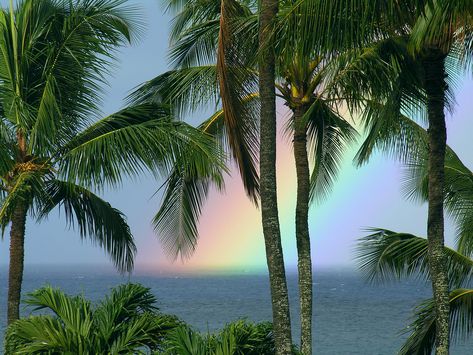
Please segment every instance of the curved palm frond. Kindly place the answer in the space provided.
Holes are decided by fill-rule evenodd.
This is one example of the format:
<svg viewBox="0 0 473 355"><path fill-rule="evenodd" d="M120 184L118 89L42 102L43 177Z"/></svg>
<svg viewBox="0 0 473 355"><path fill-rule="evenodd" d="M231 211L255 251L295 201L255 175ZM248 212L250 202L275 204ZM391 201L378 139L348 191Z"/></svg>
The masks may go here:
<svg viewBox="0 0 473 355"><path fill-rule="evenodd" d="M73 332L63 327L63 323L58 319L47 316L34 316L18 320L8 327L5 337L5 355L24 354L32 354L36 355L48 353L64 353L64 349L70 349L71 353L79 354L79 348L92 348L89 344L88 340L83 338L77 341L77 335Z"/></svg>
<svg viewBox="0 0 473 355"><path fill-rule="evenodd" d="M207 340L197 332L193 330L187 326L176 327L176 329L170 333L166 343L167 343L167 354L183 355L206 354L211 354L211 347Z"/></svg>
<svg viewBox="0 0 473 355"><path fill-rule="evenodd" d="M470 256L473 254L473 229L472 225L473 219L473 174L469 168L465 166L458 156L451 148L447 147L445 159L445 207L447 211L453 218L456 224L457 244L458 250L465 255ZM425 152L419 159L410 162L408 171L404 181L405 194L409 197L421 201L427 201L428 195L427 181L428 173L428 159Z"/></svg>
<svg viewBox="0 0 473 355"><path fill-rule="evenodd" d="M426 280L429 278L429 270L427 258L427 251L428 243L427 239L418 237L407 233L398 233L390 230L373 228L369 231L373 233L360 239L356 251L356 258L359 264L359 268L367 279L371 281L384 281L403 277L414 276ZM473 274L473 260L458 252L445 246L445 250L448 260L447 265L449 280L450 284L459 287L468 284Z"/></svg>
<svg viewBox="0 0 473 355"><path fill-rule="evenodd" d="M209 161L207 173L202 174L192 167L192 161L196 152L193 148L190 153L186 153L188 163L184 165L178 158L165 184L165 194L159 210L153 220L155 228L167 254L173 259L190 257L195 249L198 237L198 221L211 184L215 186L220 190L224 188L223 172L227 169L212 166ZM226 152L230 153L231 149L228 144L228 139L223 110L219 110L197 128L204 133L211 135ZM256 110L258 106L258 95L254 94L246 98L247 111ZM200 161L201 157L196 156ZM247 174L246 169L243 174Z"/></svg>
<svg viewBox="0 0 473 355"><path fill-rule="evenodd" d="M122 0L103 1L99 0L70 2L64 1L33 1L29 0L20 3L16 10L2 16L3 29L0 41L0 49L3 67L0 75L3 80L1 97L4 107L8 107L6 116L26 135L28 154L45 155L53 151L55 147L71 138L97 111L101 90L98 86L105 81L104 73L110 68L118 46L130 41L136 29L140 27L136 9L125 6Z"/></svg>
<svg viewBox="0 0 473 355"><path fill-rule="evenodd" d="M72 297L68 296L62 291L60 289L49 286L45 286L29 294L25 300L25 304L32 306L34 311L46 309L50 310L59 318L66 328L74 329L76 331L82 336L87 336L92 326L92 308L90 303L82 296L78 296Z"/></svg>
<svg viewBox="0 0 473 355"><path fill-rule="evenodd" d="M248 59L253 57L246 54L245 47L246 41L238 41L235 37L235 19L239 17L245 12L236 0L221 0L220 29L218 39L216 68L219 82L220 94L228 141L231 151L240 171L245 189L249 197L257 204L259 196L259 180L256 165L259 150L256 119L246 110L245 99L257 90L256 78L252 69L248 64Z"/></svg>
<svg viewBox="0 0 473 355"><path fill-rule="evenodd" d="M405 331L411 333L399 352L401 354L431 355L435 344L435 332L436 326L434 304L433 299L426 300L417 308L414 316L414 320ZM450 337L453 343L464 340L470 336L473 330L473 289L456 289L450 292Z"/></svg>
<svg viewBox="0 0 473 355"><path fill-rule="evenodd" d="M218 18L199 24L195 24L189 29L179 34L179 39L170 49L169 56L173 65L177 68L189 68L197 66L208 65L216 62L216 54L215 49L217 46L220 20L219 22Z"/></svg>
<svg viewBox="0 0 473 355"><path fill-rule="evenodd" d="M415 160L424 155L427 149L427 133L425 129L411 119L404 115L397 109L393 108L391 104L398 105L393 102L384 104L368 101L363 116L367 133L365 138L355 157L355 162L358 166L367 163L372 155L376 151L380 151L388 155L405 163Z"/></svg>
<svg viewBox="0 0 473 355"><path fill-rule="evenodd" d="M47 198L47 194L45 190L45 185L43 180L46 175L50 175L50 171L46 168L44 169L40 166L28 162L21 164L16 164L14 167L15 175L13 181L9 181L6 192L1 200L0 215L0 226L2 229L2 237L6 227L11 220L13 214L19 204L25 204L28 210L33 199L42 199Z"/></svg>
<svg viewBox="0 0 473 355"><path fill-rule="evenodd" d="M172 21L170 38L172 43L176 42L181 38L182 33L187 32L189 28L198 25L218 19L220 12L220 0L166 0L166 4L167 10L171 12L175 15Z"/></svg>
<svg viewBox="0 0 473 355"><path fill-rule="evenodd" d="M198 66L172 70L158 76L150 81L146 82L129 95L127 101L133 104L142 104L149 103L168 104L177 115L181 117L187 113L191 113L207 105L216 105L219 100L219 91L216 66L212 64L210 65Z"/></svg>
<svg viewBox="0 0 473 355"><path fill-rule="evenodd" d="M338 174L340 166L344 156L344 152L348 145L354 142L358 136L356 130L336 111L331 108L329 104L322 99L317 99L308 110L304 119L307 120L307 133L310 156L310 160L314 162L310 180L310 198L313 202L314 198L320 200L326 198Z"/></svg>
<svg viewBox="0 0 473 355"><path fill-rule="evenodd" d="M45 218L54 208L58 207L63 208L68 225L73 227L77 226L81 237L88 238L107 252L115 265L120 272L132 272L136 248L133 237L124 215L105 201L85 188L72 183L54 179L46 183L45 191L47 197L38 201L39 206L39 218Z"/></svg>
<svg viewBox="0 0 473 355"><path fill-rule="evenodd" d="M188 124L172 120L168 109L161 105L144 104L126 108L99 121L85 130L66 145L57 159L60 175L65 177L69 181L77 181L86 186L102 187L106 184L113 185L119 184L124 176L135 176L146 168L152 171L165 171L171 169L176 158L184 159L184 152L191 146L210 161L218 165L221 160L221 156L210 138Z"/></svg>
<svg viewBox="0 0 473 355"><path fill-rule="evenodd" d="M223 173L225 169L223 165L218 165L202 156L199 152L191 147L188 151L183 152L184 161L177 158L174 166L165 184L166 190L159 210L153 219L154 226L166 252L173 260L180 256L184 259L190 257L195 249L198 237L198 221L201 214L203 203L207 196L211 183L219 189L223 189Z"/></svg>

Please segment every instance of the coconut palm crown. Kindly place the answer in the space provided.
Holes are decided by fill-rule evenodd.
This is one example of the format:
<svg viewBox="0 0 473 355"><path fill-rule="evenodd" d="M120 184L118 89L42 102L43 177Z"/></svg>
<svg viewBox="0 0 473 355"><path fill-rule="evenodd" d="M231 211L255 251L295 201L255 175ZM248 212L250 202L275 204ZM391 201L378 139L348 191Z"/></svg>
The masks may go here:
<svg viewBox="0 0 473 355"><path fill-rule="evenodd" d="M186 170L205 175L211 170L205 161L215 161L219 156L209 139L185 123L174 120L168 107L154 104L132 105L103 118L99 116L101 89L119 46L131 42L141 27L135 9L125 6L122 0L45 1L25 0L0 11L0 223L3 230L10 224L10 259L8 305L8 323L18 319L23 270L25 226L27 214L41 221L55 208L62 209L69 225L77 228L82 238L88 238L106 251L120 272L131 271L136 250L132 235L123 214L93 192L108 187L117 187L125 176L135 176L145 169L166 173L171 165L184 166Z"/></svg>

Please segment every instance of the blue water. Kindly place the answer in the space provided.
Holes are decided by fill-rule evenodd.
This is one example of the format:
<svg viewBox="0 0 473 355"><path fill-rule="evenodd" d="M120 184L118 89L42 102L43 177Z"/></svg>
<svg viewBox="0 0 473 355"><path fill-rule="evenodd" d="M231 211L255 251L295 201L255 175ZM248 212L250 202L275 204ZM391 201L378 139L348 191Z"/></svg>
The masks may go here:
<svg viewBox="0 0 473 355"><path fill-rule="evenodd" d="M315 271L314 288L315 292L314 323L314 350L316 354L328 355L349 354L375 355L396 353L405 338L398 333L406 326L412 309L418 301L429 297L430 291L429 286L413 280L385 285L370 286L354 272L344 271ZM271 312L267 275L213 275L199 276L179 275L169 276L142 274L136 274L129 279L133 282L138 282L150 287L159 300L158 305L162 311L178 316L201 331L213 331L233 320L245 317L254 321L271 320ZM92 300L99 300L112 286L128 281L127 277L121 277L109 271L103 271L99 268L30 267L25 271L23 292L29 292L47 283L61 288L71 294L83 293ZM297 279L293 273L287 276L291 300L291 312L295 341L299 335L297 303ZM6 322L6 306L7 283L6 268L0 268L0 322L2 327ZM471 354L473 342L452 347L452 354ZM23 315L29 314L29 310L23 309Z"/></svg>

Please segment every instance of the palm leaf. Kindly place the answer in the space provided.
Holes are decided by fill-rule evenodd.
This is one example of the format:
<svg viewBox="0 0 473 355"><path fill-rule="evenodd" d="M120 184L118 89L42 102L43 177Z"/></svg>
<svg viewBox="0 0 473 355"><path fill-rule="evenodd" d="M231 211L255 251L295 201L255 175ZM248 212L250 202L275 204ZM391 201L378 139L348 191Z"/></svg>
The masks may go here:
<svg viewBox="0 0 473 355"><path fill-rule="evenodd" d="M356 257L358 261L360 269L366 278L371 281L383 281L405 277L414 276L425 280L429 279L429 272L427 251L428 243L427 239L414 236L415 235L404 233L399 233L384 229L371 229L372 234L360 239L356 251ZM444 248L447 255L447 261L448 277L450 284L459 287L468 284L471 278L473 270L473 261L461 253L447 247Z"/></svg>
<svg viewBox="0 0 473 355"><path fill-rule="evenodd" d="M245 98L256 91L256 79L251 69L248 65L248 56L244 48L245 41L239 41L234 37L235 19L245 13L244 9L234 0L221 0L220 29L218 38L217 57L217 70L221 100L229 146L240 171L245 189L249 197L256 203L259 196L259 180L256 165L259 146L258 141L256 120L250 113L246 111Z"/></svg>
<svg viewBox="0 0 473 355"><path fill-rule="evenodd" d="M144 104L126 108L99 121L84 131L62 148L62 152L58 157L59 173L69 181L79 181L87 186L101 187L105 184L114 185L119 184L124 176L135 176L140 173L146 168L155 171L171 169L176 157L184 157L183 152L190 146L213 162L221 157L214 147L211 139L203 134L198 130L182 122L172 121L168 108L160 106Z"/></svg>
<svg viewBox="0 0 473 355"><path fill-rule="evenodd" d="M115 265L120 272L131 272L133 268L134 256L136 252L136 248L133 237L124 215L105 201L85 188L72 183L54 179L46 182L46 191L48 198L43 198L39 203L39 219L44 218L56 207L62 208L68 224L73 227L77 227L82 238L89 238L92 242L105 250L109 255Z"/></svg>
<svg viewBox="0 0 473 355"><path fill-rule="evenodd" d="M307 133L310 155L310 159L314 164L311 174L310 185L310 196L311 200L317 199L321 200L327 196L338 174L345 150L357 137L357 132L339 113L331 108L328 103L321 99L317 99L311 106L306 114L305 120L307 120Z"/></svg>
<svg viewBox="0 0 473 355"><path fill-rule="evenodd" d="M81 296L72 297L68 296L58 288L52 288L51 286L47 286L30 293L24 302L30 306L34 306L34 310L40 310L47 309L51 311L59 318L60 318L65 328L74 329L75 332L82 337L86 338L88 336L92 326L92 310L90 302L87 301Z"/></svg>
<svg viewBox="0 0 473 355"><path fill-rule="evenodd" d="M219 99L219 92L217 76L217 70L215 65L211 64L210 65L198 66L172 70L160 75L153 79L143 84L128 96L128 101L134 104L152 103L165 104L169 104L178 117L193 112L204 106L212 105L216 105Z"/></svg>
<svg viewBox="0 0 473 355"><path fill-rule="evenodd" d="M370 158L375 151L380 151L388 155L405 163L408 163L419 158L425 154L427 147L427 131L421 126L389 105L384 105L371 101L367 103L363 118L366 129L366 137L358 151L355 157L355 164L360 165L368 162Z"/></svg>
<svg viewBox="0 0 473 355"><path fill-rule="evenodd" d="M410 332L409 337L400 350L400 354L431 355L435 344L436 327L434 302L431 298L421 304L416 310L414 320L405 332ZM456 289L450 292L450 339L455 343L467 339L473 330L473 289Z"/></svg>
<svg viewBox="0 0 473 355"><path fill-rule="evenodd" d="M210 183L214 184L219 189L223 188L223 179L221 166L215 165L211 160L210 162L200 155L194 149L184 152L185 162L177 159L174 167L165 184L166 189L161 206L153 220L154 225L166 253L174 260L178 257L187 258L191 256L195 249L198 237L198 221L201 214L204 201L207 196Z"/></svg>

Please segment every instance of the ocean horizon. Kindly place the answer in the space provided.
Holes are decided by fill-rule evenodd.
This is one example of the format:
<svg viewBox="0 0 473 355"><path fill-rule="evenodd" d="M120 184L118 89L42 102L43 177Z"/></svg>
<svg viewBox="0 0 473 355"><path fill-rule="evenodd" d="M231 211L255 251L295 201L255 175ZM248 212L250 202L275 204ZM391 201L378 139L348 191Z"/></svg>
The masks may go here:
<svg viewBox="0 0 473 355"><path fill-rule="evenodd" d="M265 271L252 269L214 270L198 273L179 271L154 272L139 268L132 275L118 275L112 268L95 265L26 265L23 284L23 297L29 292L47 284L60 288L69 294L83 294L93 301L100 300L113 286L130 281L140 283L151 289L158 299L158 306L162 312L176 315L201 332L213 332L232 321L243 318L257 322L271 320L271 308L268 278ZM385 284L368 284L357 271L344 267L314 268L314 352L322 355L353 354L368 355L395 354L407 336L401 332L407 326L414 306L431 295L430 284L413 279ZM290 269L287 276L290 300L294 343L298 343L300 331L298 324L299 313L298 309L297 274ZM2 341L6 319L7 267L2 265L0 269L0 329ZM473 342L469 341L453 346L451 354L470 354ZM32 310L22 306L21 311L23 316L30 314Z"/></svg>

